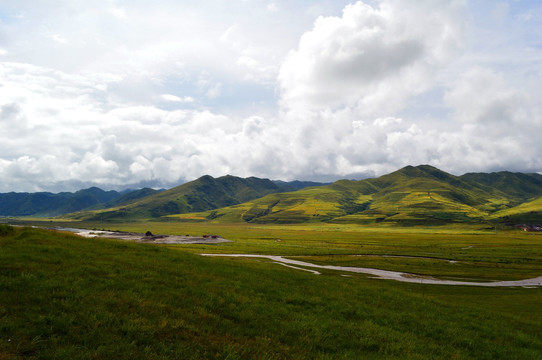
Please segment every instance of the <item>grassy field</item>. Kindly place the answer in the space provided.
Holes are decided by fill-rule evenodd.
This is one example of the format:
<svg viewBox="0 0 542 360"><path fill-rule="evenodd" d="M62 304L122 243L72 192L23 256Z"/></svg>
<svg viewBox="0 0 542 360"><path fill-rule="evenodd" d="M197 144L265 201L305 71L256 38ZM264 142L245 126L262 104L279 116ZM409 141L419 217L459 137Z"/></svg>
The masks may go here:
<svg viewBox="0 0 542 360"><path fill-rule="evenodd" d="M542 274L542 237L518 232L492 233L480 229L442 228L434 229L364 228L334 225L278 226L217 225L147 222L115 225L113 230L151 230L155 233L218 233L234 242L217 245L190 245L164 247L103 239L87 239L68 234L29 228L16 228L0 225L0 359L134 359L357 359L538 359L542 357L542 296L540 288L476 288L457 286L432 286L371 279L363 275L344 276L331 270L318 276L256 259L209 258L196 255L201 252L235 252L306 256L316 262L375 267L452 277L509 279L533 277ZM358 256L353 254L429 256L435 259ZM445 259L460 261L454 265Z"/></svg>

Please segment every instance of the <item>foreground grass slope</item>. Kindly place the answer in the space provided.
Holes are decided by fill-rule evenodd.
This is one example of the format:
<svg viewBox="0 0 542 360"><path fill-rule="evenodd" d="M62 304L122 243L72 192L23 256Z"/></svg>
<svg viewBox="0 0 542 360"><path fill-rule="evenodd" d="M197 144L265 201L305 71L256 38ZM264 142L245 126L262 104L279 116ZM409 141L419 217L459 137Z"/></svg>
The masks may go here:
<svg viewBox="0 0 542 360"><path fill-rule="evenodd" d="M114 359L352 359L356 358L411 359L449 358L462 359L539 359L542 355L540 292L535 289L486 289L455 287L437 287L368 279L362 276L344 277L331 273L318 276L262 262L206 258L174 249L115 241L87 239L29 228L15 229L0 225L0 359L27 358Z"/></svg>

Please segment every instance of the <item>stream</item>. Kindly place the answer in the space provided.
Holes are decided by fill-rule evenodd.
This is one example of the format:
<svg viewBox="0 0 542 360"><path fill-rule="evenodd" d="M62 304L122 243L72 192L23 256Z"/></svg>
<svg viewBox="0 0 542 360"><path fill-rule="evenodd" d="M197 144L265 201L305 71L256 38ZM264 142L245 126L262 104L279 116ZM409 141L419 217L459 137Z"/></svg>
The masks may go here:
<svg viewBox="0 0 542 360"><path fill-rule="evenodd" d="M299 270L308 271L317 274L321 274L317 271L305 268L333 270L345 272L360 273L372 275L376 278L383 279L394 280L403 282L424 284L441 285L455 285L470 286L493 287L538 287L542 286L542 276L530 279L509 281L502 281L472 282L452 280L443 280L427 276L422 276L408 273L385 270L371 268L338 266L332 265L319 265L297 260L285 258L281 256L249 254L201 254L202 256L223 257L235 257L258 258L268 259L278 264Z"/></svg>

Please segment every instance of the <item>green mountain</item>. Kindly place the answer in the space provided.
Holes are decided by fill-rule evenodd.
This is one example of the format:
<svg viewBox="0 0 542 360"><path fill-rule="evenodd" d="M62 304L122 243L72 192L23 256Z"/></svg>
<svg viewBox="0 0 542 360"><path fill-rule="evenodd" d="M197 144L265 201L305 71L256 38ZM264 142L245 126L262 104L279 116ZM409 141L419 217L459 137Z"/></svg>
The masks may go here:
<svg viewBox="0 0 542 360"><path fill-rule="evenodd" d="M206 175L196 180L159 193L153 194L131 203L112 207L107 209L73 214L69 216L76 219L99 220L109 221L130 219L153 218L174 214L205 211L229 206L249 201L275 192L282 191L280 187L268 179L262 179L253 177L241 178L229 175L217 178Z"/></svg>
<svg viewBox="0 0 542 360"><path fill-rule="evenodd" d="M405 225L496 221L515 223L521 222L542 223L542 175L505 172L489 173L470 173L460 176L455 176L428 165L408 166L381 177L357 181L351 180L342 180L327 185L309 182L284 182L252 177L241 178L230 175L216 178L207 175L188 183L163 191L144 189L121 194L92 188L73 193L0 194L0 215L59 215L72 212L65 217L83 220L121 221L137 219L159 218L198 221L265 223L287 223L320 222L370 224L380 222Z"/></svg>
<svg viewBox="0 0 542 360"><path fill-rule="evenodd" d="M480 222L489 219L491 214L509 209L521 203L520 196L542 196L542 188L533 186L516 193L504 186L491 186L482 181L475 181L472 176L455 176L428 165L408 166L392 173L373 179L367 179L359 181L341 180L326 186L306 188L298 191L272 194L237 205L206 212L170 216L180 219L231 222L241 221L257 223L278 223L325 222L365 224L383 222L408 225L423 224L437 224L455 222ZM500 182L492 179L502 175L490 173L486 180L499 184Z"/></svg>
<svg viewBox="0 0 542 360"><path fill-rule="evenodd" d="M302 181L296 180L287 182L278 180L274 180L273 182L281 188L281 190L286 192L300 190L309 187L321 186L325 185L329 185L331 183L324 183L309 181Z"/></svg>
<svg viewBox="0 0 542 360"><path fill-rule="evenodd" d="M41 217L52 216L56 216L84 210L108 208L113 206L117 206L129 203L146 196L159 192L160 191L147 188L136 190L130 190L120 193L116 191L105 191L96 187L92 187L72 193L70 192L63 192L55 194L48 192L26 193L0 193L0 216L36 216Z"/></svg>
<svg viewBox="0 0 542 360"><path fill-rule="evenodd" d="M118 206L126 205L139 200L145 197L154 195L164 190L157 190L149 188L143 188L136 190L131 190L124 192L119 196L107 202L100 205L101 209L108 208Z"/></svg>
<svg viewBox="0 0 542 360"><path fill-rule="evenodd" d="M517 206L499 211L491 214L491 218L498 221L506 223L517 224L542 224L542 197L539 197L529 201L520 204Z"/></svg>
<svg viewBox="0 0 542 360"><path fill-rule="evenodd" d="M542 175L534 173L527 174L521 173L514 173L506 171L493 173L468 173L461 176L462 179L471 183L477 183L498 190L519 201L524 201L533 197L533 194L542 194Z"/></svg>
<svg viewBox="0 0 542 360"><path fill-rule="evenodd" d="M81 210L89 207L98 205L113 200L121 195L115 191L105 191L93 186L92 188L81 190L74 193L66 192L55 194L47 192L27 193L17 193L13 192L0 194L0 216L52 216L59 215Z"/></svg>

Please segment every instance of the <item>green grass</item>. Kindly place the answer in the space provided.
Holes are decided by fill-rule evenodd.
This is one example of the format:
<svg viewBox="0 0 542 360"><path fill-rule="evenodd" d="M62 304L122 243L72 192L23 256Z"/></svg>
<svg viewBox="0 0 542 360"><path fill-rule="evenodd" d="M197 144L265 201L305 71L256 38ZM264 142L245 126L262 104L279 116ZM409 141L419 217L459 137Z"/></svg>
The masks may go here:
<svg viewBox="0 0 542 360"><path fill-rule="evenodd" d="M473 235L450 227L442 234L393 230L360 231L352 227L263 227L225 226L211 228L236 241L228 244L213 246L195 245L171 248L102 239L85 239L73 235L28 228L12 228L1 225L0 233L0 359L132 359L137 358L160 359L434 359L538 359L542 357L542 295L539 289L507 288L495 289L420 285L370 279L361 275L346 277L331 271L318 276L255 259L209 258L193 254L201 250L223 252L234 250L249 252L260 247L260 251L288 255L313 253L323 255L327 246L330 252L403 253L413 255L437 255L444 258L461 257L493 262L541 256L540 237L511 233L494 236L481 231ZM134 230L163 226L155 232L210 231L202 224L146 223L124 225ZM440 262L427 261L426 266L435 269ZM460 248L477 244L471 253ZM409 266L410 258L394 265ZM391 258L380 258L380 265ZM535 265L527 260L526 268Z"/></svg>
<svg viewBox="0 0 542 360"><path fill-rule="evenodd" d="M524 222L529 223L534 223L538 224L542 223L542 198L538 198L524 203L512 208L502 210L492 214L492 218L507 222L520 223Z"/></svg>

